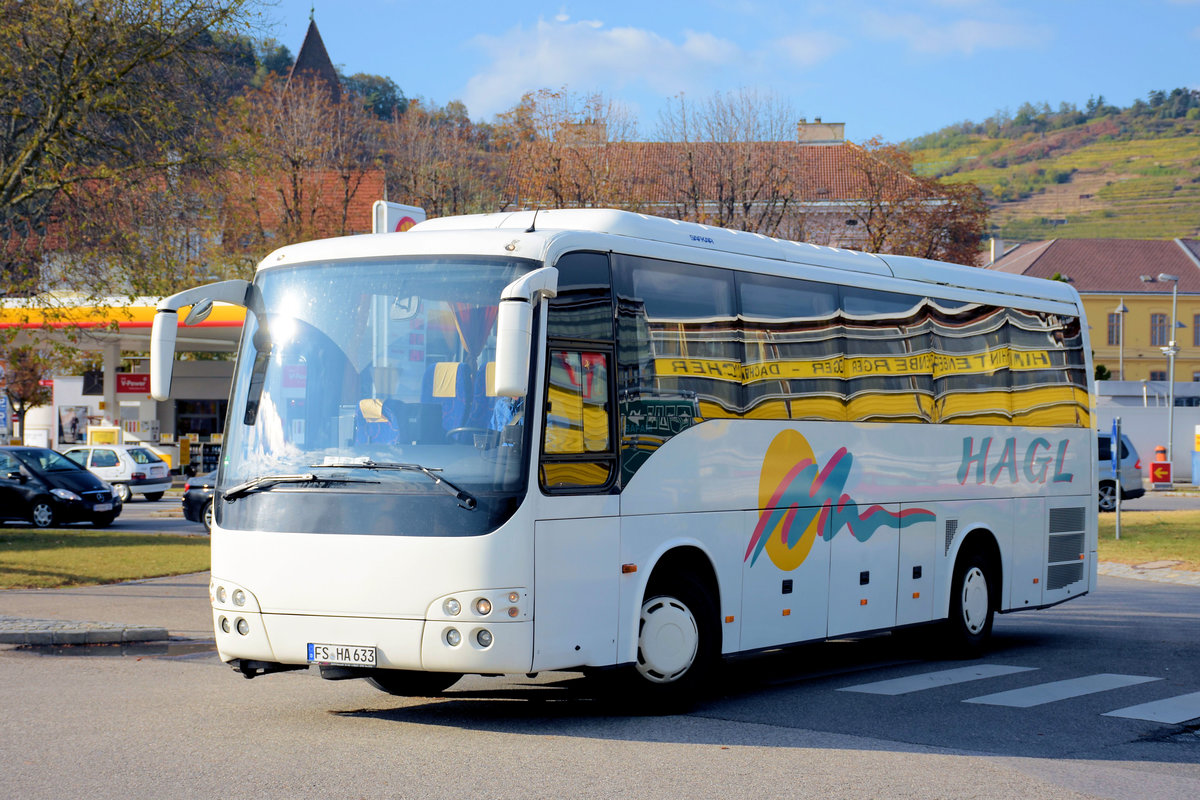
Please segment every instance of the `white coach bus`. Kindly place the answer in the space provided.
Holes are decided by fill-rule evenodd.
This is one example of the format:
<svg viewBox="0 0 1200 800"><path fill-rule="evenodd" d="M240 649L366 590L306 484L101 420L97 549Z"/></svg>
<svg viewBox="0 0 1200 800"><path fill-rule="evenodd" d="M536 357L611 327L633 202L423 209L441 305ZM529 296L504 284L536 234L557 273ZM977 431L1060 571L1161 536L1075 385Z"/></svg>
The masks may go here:
<svg viewBox="0 0 1200 800"><path fill-rule="evenodd" d="M248 677L318 664L324 678L364 677L394 694L436 694L462 676L615 667L642 698L670 700L693 696L722 657L845 635L940 622L945 636L970 652L985 644L996 612L1043 608L1085 594L1096 584L1096 451L1089 394L1090 351L1083 307L1070 285L911 258L857 253L610 210L546 210L430 220L406 232L317 241L280 248L261 263L253 282L229 281L182 292L162 302L154 324L153 395L167 397L179 308L195 322L220 300L249 308L233 384L212 529L212 608L219 656Z"/></svg>

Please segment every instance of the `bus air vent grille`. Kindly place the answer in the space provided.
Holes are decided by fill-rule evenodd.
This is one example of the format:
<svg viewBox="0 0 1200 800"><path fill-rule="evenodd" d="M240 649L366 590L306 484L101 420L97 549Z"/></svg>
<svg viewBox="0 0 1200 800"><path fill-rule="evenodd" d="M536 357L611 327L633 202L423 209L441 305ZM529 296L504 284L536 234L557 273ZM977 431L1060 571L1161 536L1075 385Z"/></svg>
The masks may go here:
<svg viewBox="0 0 1200 800"><path fill-rule="evenodd" d="M1085 526L1086 512L1085 507L1071 507L1069 508L1053 508L1049 510L1049 534L1083 531Z"/></svg>
<svg viewBox="0 0 1200 800"><path fill-rule="evenodd" d="M944 555L948 555L958 528L958 519L947 519L945 525L945 551Z"/></svg>
<svg viewBox="0 0 1200 800"><path fill-rule="evenodd" d="M1075 563L1081 561L1080 557L1084 551L1084 533L1076 533L1052 535L1049 538L1049 554L1048 563L1053 564L1067 562Z"/></svg>
<svg viewBox="0 0 1200 800"><path fill-rule="evenodd" d="M1048 567L1047 574L1047 590L1053 590L1060 589L1083 580L1083 561L1076 561L1072 563L1055 564Z"/></svg>

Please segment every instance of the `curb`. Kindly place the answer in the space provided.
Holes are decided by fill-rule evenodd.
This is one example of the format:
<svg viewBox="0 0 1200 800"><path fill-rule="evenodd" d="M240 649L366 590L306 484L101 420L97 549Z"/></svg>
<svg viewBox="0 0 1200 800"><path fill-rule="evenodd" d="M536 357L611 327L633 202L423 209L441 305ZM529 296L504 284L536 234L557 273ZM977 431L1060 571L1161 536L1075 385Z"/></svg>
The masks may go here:
<svg viewBox="0 0 1200 800"><path fill-rule="evenodd" d="M167 640L170 636L166 628L95 622L86 622L46 619L31 619L0 616L0 644L29 645L62 645L113 644Z"/></svg>

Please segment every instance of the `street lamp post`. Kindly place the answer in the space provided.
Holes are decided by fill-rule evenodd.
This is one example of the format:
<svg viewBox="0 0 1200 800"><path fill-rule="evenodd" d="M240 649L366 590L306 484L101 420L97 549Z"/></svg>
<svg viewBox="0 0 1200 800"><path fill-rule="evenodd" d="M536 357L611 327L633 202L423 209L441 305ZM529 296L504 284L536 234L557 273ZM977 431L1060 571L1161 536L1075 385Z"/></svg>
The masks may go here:
<svg viewBox="0 0 1200 800"><path fill-rule="evenodd" d="M1172 292L1172 308L1170 338L1166 347L1161 348L1168 361L1168 435L1166 444L1167 462L1172 465L1172 475L1173 473L1173 457L1172 453L1173 433L1174 392L1175 375L1174 370L1175 358L1179 351L1176 341L1177 314L1177 293L1179 276L1161 273L1157 276L1159 281L1171 281L1173 285Z"/></svg>

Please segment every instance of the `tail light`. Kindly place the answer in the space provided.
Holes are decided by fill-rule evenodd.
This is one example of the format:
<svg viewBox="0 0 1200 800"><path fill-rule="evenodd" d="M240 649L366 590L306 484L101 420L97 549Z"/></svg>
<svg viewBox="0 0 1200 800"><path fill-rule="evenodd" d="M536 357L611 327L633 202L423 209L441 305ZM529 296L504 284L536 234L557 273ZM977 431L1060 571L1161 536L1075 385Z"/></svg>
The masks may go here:
<svg viewBox="0 0 1200 800"><path fill-rule="evenodd" d="M190 491L191 487L190 482L185 482L183 489L185 493L189 491Z"/></svg>
<svg viewBox="0 0 1200 800"><path fill-rule="evenodd" d="M1134 467L1135 469L1140 471L1142 468L1140 457L1136 460Z"/></svg>
<svg viewBox="0 0 1200 800"><path fill-rule="evenodd" d="M131 480L143 480L146 478L146 474L141 472L133 472L131 476Z"/></svg>

